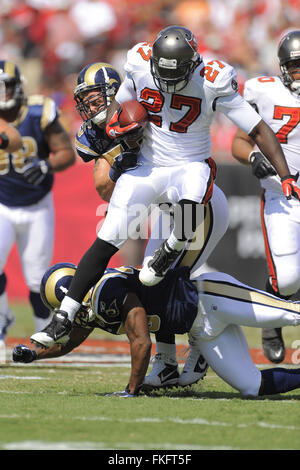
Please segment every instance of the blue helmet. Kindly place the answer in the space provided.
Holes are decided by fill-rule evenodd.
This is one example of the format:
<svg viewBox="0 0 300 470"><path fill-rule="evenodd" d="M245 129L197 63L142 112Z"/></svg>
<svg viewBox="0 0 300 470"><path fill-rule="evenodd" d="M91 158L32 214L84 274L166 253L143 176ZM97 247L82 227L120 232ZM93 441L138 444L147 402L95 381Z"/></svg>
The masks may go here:
<svg viewBox="0 0 300 470"><path fill-rule="evenodd" d="M88 65L83 68L78 75L77 84L74 91L74 99L76 102L76 109L84 121L92 120L95 124L99 124L105 121L107 112L107 108L111 103L121 84L121 77L118 71L112 66L106 63L97 62ZM87 93L91 91L95 91L91 97L87 97Z"/></svg>
<svg viewBox="0 0 300 470"><path fill-rule="evenodd" d="M6 120L11 122L15 120L24 101L24 95L22 83L21 76L19 69L15 64L7 60L0 60L0 117Z"/></svg>
<svg viewBox="0 0 300 470"><path fill-rule="evenodd" d="M49 268L45 273L42 279L40 287L40 295L42 300L46 307L52 310L56 308L59 308L62 301L68 290L77 267L71 263L63 262L65 263L58 263Z"/></svg>

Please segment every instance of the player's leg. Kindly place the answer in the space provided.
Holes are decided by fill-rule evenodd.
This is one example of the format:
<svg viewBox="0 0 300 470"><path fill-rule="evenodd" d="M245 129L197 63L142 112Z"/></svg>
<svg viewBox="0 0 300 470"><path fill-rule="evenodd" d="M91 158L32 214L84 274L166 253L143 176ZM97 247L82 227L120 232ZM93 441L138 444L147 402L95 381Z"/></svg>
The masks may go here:
<svg viewBox="0 0 300 470"><path fill-rule="evenodd" d="M300 388L300 369L290 369L277 368L267 369L260 371L253 362L251 357L246 339L241 327L234 325L229 325L220 335L209 340L202 340L198 341L199 349L207 359L209 365L219 377L246 397L253 397L273 394L284 393L295 389Z"/></svg>
<svg viewBox="0 0 300 470"><path fill-rule="evenodd" d="M203 266L207 261L211 253L225 233L228 227L229 219L229 211L227 199L219 187L215 185L211 200L205 207L205 213L203 221L197 226L194 236L199 237L202 241L195 248L191 243L187 244L182 252L171 267L187 266L191 267L192 277L203 271ZM159 381L159 374L163 368L167 368L167 364L175 364L176 356L175 336L165 331L163 337L159 331L156 335L156 354L153 363L153 367L150 373L144 380L149 384L157 385ZM191 385L204 377L207 370L207 364L203 356L190 344L190 350L184 366L178 381L178 385L183 386ZM166 235L167 231L171 232L172 222L172 216L170 216L170 209L165 203L160 206L166 210L160 212L159 217L151 231L151 235L146 247L144 263L150 258L161 244L163 240L163 234Z"/></svg>
<svg viewBox="0 0 300 470"><path fill-rule="evenodd" d="M15 231L14 226L9 208L0 204L0 341L2 344L2 349L4 349L5 339L7 333L7 329L12 326L15 320L14 315L9 306L6 291L7 279L4 270L5 265L9 254L15 241Z"/></svg>
<svg viewBox="0 0 300 470"><path fill-rule="evenodd" d="M272 295L249 286L238 281L233 277L223 273L208 273L199 276L197 283L199 294L199 313L198 315L201 319L198 329L200 336L203 328L209 334L218 335L228 324L233 324L251 327L269 327L296 326L300 324L300 303L282 300Z"/></svg>
<svg viewBox="0 0 300 470"><path fill-rule="evenodd" d="M192 239L197 226L204 219L204 208L212 196L213 184L213 174L209 165L205 162L192 162L183 167L180 167L176 174L173 174L174 180L170 179L169 185L170 189L175 188L176 198L174 206L174 227L168 239L163 242L152 258L143 267L140 273L140 281L147 286L151 286L155 285L161 281L168 270L172 265L188 241ZM194 240L195 246L199 240Z"/></svg>
<svg viewBox="0 0 300 470"><path fill-rule="evenodd" d="M51 314L49 310L43 303L40 296L40 282L45 272L50 265L53 255L54 233L54 213L52 195L48 194L38 203L24 210L23 221L18 230L17 235L17 244L25 280L29 290L29 300L33 309L34 327L35 332L40 331L49 323Z"/></svg>
<svg viewBox="0 0 300 470"><path fill-rule="evenodd" d="M32 341L47 347L58 341L64 342L68 337L75 315L80 307L84 297L90 289L102 276L111 258L126 241L131 233L135 234L138 225L148 213L149 207L156 197L156 191L158 186L163 183L155 171L152 179L151 168L138 167L137 169L122 174L118 180L111 199L106 217L95 241L83 256L79 263L67 294L62 301L60 308L53 317L51 323L43 331L32 336ZM157 184L152 184L155 176Z"/></svg>
<svg viewBox="0 0 300 470"><path fill-rule="evenodd" d="M279 195L271 195L267 192L263 192L262 196L261 213L261 218L269 275L266 285L266 290L271 293L283 299L288 299L297 292L300 286L300 233L299 229L300 215L300 208L292 201L288 201ZM285 355L285 346L283 341L281 328L266 328L262 330L262 342L264 353L271 362L278 363L283 362Z"/></svg>

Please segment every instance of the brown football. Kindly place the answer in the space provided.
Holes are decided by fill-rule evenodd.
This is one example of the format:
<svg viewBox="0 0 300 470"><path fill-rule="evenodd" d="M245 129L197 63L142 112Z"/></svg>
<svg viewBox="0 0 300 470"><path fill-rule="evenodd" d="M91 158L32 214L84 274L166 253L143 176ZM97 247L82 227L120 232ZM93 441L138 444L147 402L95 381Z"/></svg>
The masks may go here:
<svg viewBox="0 0 300 470"><path fill-rule="evenodd" d="M123 103L120 109L118 120L121 126L122 127L126 126L134 122L136 122L144 127L147 123L148 119L148 115L146 110L143 105L139 102L135 100L131 100Z"/></svg>

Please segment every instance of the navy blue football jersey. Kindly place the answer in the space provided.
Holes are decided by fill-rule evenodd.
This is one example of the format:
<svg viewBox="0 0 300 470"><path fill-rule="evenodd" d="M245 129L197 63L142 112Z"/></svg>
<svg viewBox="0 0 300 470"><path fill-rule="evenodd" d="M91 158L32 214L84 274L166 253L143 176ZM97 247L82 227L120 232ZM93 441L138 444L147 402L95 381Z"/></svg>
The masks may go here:
<svg viewBox="0 0 300 470"><path fill-rule="evenodd" d="M139 280L139 269L129 266L118 268L108 268L100 280L93 289L91 296L91 308L96 316L93 321L88 323L88 327L100 328L114 334L124 334L122 308L127 297L128 293L135 293L147 312L150 332L163 331L176 334L184 334L190 330L198 311L198 292L196 286L189 278L190 269L186 267L170 270L158 285L150 287L143 285Z"/></svg>
<svg viewBox="0 0 300 470"><path fill-rule="evenodd" d="M129 150L130 146L126 141L126 139L119 139L111 140L105 132L105 130L96 125L91 121L82 124L77 133L75 139L75 147L78 154L83 160L85 162L91 161L100 157L104 158L112 165L116 157L117 157L125 150Z"/></svg>
<svg viewBox="0 0 300 470"><path fill-rule="evenodd" d="M31 158L49 159L49 148L44 136L44 132L48 125L55 121L58 116L58 110L53 100L49 98L39 95L34 95L29 97L26 105L21 108L21 114L13 124L21 134L23 142L23 147L15 152L10 154L4 150L0 150L0 203L8 206L17 207L32 205L36 203L44 197L51 189L53 185L53 174L47 174L43 181L39 185L35 186L29 183L23 178L22 173L25 164L29 163Z"/></svg>

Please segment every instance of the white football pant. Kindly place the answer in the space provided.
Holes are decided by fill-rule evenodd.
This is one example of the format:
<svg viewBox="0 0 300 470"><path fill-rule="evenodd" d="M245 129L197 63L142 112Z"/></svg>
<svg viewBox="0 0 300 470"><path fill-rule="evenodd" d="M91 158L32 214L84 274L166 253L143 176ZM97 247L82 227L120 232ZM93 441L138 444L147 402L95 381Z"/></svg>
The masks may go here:
<svg viewBox="0 0 300 470"><path fill-rule="evenodd" d="M9 254L14 244L17 244L18 251L20 258L25 281L30 291L38 293L40 289L40 283L43 275L50 265L53 253L54 229L54 214L52 194L48 193L45 197L36 204L24 207L10 207L0 204L0 275L3 271Z"/></svg>
<svg viewBox="0 0 300 470"><path fill-rule="evenodd" d="M240 326L263 328L271 328L287 326L295 326L300 324L300 304L282 300L272 295L253 288L236 280L232 276L222 273L206 273L195 278L199 294L199 305L198 314L189 333L189 338L194 348L198 348L205 358L209 365L223 380L246 396L257 396L261 385L261 374L253 362L245 336Z"/></svg>

